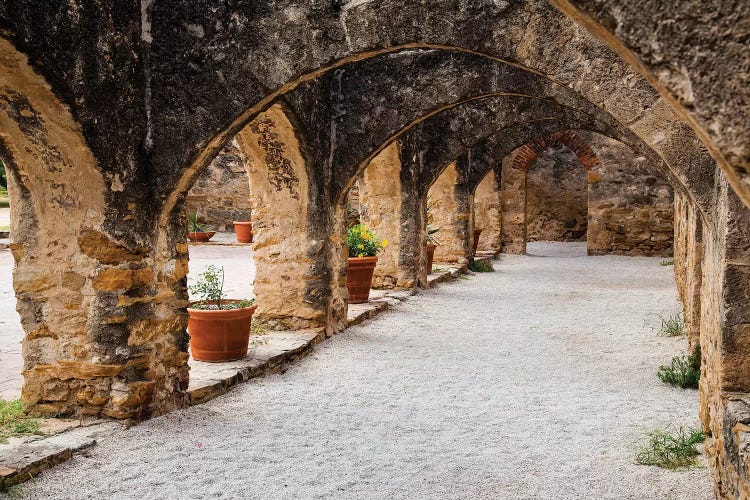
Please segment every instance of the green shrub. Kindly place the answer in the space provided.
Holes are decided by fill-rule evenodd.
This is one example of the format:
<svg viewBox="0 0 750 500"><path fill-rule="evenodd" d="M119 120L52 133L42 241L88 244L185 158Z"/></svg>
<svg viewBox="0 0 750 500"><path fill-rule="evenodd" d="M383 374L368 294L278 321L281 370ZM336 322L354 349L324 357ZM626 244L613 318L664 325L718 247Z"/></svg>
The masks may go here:
<svg viewBox="0 0 750 500"><path fill-rule="evenodd" d="M346 243L350 257L369 257L376 256L378 252L385 248L388 244L388 240L379 240L372 231L362 224L358 224L348 228L346 239Z"/></svg>
<svg viewBox="0 0 750 500"><path fill-rule="evenodd" d="M674 264L674 259L667 259L661 261L661 266L673 266Z"/></svg>
<svg viewBox="0 0 750 500"><path fill-rule="evenodd" d="M8 401L0 399L0 443L7 443L8 438L12 436L16 436L36 434L39 432L39 420L29 416L24 412L22 404L20 400Z"/></svg>
<svg viewBox="0 0 750 500"><path fill-rule="evenodd" d="M194 309L211 310L219 310L240 309L254 305L255 299L250 299L235 301L226 301L223 290L224 282L224 271L223 267L219 268L213 265L209 265L204 272L198 274L197 278L193 284L189 285L190 292L200 297L200 301L191 304L190 307Z"/></svg>
<svg viewBox="0 0 750 500"><path fill-rule="evenodd" d="M483 260L474 260L472 259L469 263L469 270L480 273L487 272L494 272L494 268L491 262L487 260L481 259Z"/></svg>
<svg viewBox="0 0 750 500"><path fill-rule="evenodd" d="M646 441L642 444L637 453L636 458L637 463L644 465L653 465L668 469L683 469L695 467L700 465L696 458L701 454L695 446L705 440L705 432L691 428L685 429L681 426L677 429L658 429L648 433Z"/></svg>
<svg viewBox="0 0 750 500"><path fill-rule="evenodd" d="M657 375L661 381L681 388L698 388L700 378L701 358L701 353L700 346L696 346L690 355L680 355L673 357L670 364L660 366L657 372Z"/></svg>
<svg viewBox="0 0 750 500"><path fill-rule="evenodd" d="M660 316L661 322L661 327L657 335L669 337L682 336L685 332L685 325L683 315L680 311L674 315L672 315L667 318Z"/></svg>

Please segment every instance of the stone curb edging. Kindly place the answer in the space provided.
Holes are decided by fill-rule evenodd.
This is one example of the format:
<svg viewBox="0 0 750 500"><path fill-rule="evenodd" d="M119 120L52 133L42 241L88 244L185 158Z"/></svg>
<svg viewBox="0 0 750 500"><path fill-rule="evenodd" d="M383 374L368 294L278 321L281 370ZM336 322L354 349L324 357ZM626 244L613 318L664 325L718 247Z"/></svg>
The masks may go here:
<svg viewBox="0 0 750 500"><path fill-rule="evenodd" d="M241 383L270 374L286 372L289 365L303 358L313 350L314 346L326 339L325 329L273 332L251 337L251 346L248 357L234 362L217 364L190 360L191 374L188 392L190 405L202 404L228 392ZM38 474L70 459L75 453L94 445L98 437L122 427L122 423L114 421L98 421L88 424L78 421L77 425L63 429L56 434L23 438L12 438L9 446L0 446L0 492L31 479ZM361 323L376 316L390 307L406 301L416 291L381 291L373 290L370 302L363 304L351 304L348 309L347 328ZM467 271L466 266L448 268L445 272L428 275L428 288L433 288L438 284L453 280Z"/></svg>

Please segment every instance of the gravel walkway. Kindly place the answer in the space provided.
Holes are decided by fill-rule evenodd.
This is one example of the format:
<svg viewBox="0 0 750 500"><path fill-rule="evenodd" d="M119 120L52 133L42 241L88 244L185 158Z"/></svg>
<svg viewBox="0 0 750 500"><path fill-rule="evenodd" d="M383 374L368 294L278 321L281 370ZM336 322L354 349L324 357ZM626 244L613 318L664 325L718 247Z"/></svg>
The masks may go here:
<svg viewBox="0 0 750 500"><path fill-rule="evenodd" d="M684 340L659 338L649 325L659 323L656 314L674 313L678 307L671 267L660 267L660 258L586 257L583 244L530 244L530 256L504 256L495 265L498 272L477 275L425 293L363 325L349 329L319 346L313 354L283 374L253 381L210 403L152 420L104 439L87 454L45 473L22 488L23 496L38 498L379 498L712 498L709 470L674 472L633 464L634 448L644 432L669 423L697 425L697 392L672 389L655 379L656 367L684 347Z"/></svg>

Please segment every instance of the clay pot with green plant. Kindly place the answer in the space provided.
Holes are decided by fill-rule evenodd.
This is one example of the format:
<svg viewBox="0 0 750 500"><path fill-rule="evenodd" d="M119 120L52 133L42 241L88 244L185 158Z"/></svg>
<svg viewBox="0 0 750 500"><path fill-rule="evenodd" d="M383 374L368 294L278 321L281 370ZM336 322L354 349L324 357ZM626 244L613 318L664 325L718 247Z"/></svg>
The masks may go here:
<svg viewBox="0 0 750 500"><path fill-rule="evenodd" d="M238 243L253 243L253 227L251 221L233 221L235 232Z"/></svg>
<svg viewBox="0 0 750 500"><path fill-rule="evenodd" d="M257 307L254 299L244 300L226 299L223 291L224 279L224 270L210 264L206 269L189 288L192 293L201 299L190 303L187 310L189 315L188 330L190 338L190 350L193 358L200 361L219 362L241 359L247 355L252 317Z"/></svg>
<svg viewBox="0 0 750 500"><path fill-rule="evenodd" d="M193 213L188 215L188 240L196 242L206 242L210 240L216 233L212 231L206 231L199 225L198 220L198 216L197 211Z"/></svg>
<svg viewBox="0 0 750 500"><path fill-rule="evenodd" d="M378 240L374 233L360 223L349 228L347 232L346 242L349 253L346 282L349 298L348 303L366 303L369 299L374 270L378 260L377 253L387 246L388 240Z"/></svg>

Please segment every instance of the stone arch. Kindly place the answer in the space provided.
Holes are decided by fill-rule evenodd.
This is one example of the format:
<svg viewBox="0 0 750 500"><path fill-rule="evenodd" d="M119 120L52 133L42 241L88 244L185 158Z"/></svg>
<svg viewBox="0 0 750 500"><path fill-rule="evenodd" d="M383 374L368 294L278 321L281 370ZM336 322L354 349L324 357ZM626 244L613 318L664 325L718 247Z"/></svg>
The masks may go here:
<svg viewBox="0 0 750 500"><path fill-rule="evenodd" d="M545 137L539 137L519 148L514 157L511 167L528 173L530 167L543 151L555 145L565 145L572 153L576 155L586 171L587 172L600 164L599 159L588 143L572 130L567 130L560 132L556 132Z"/></svg>

